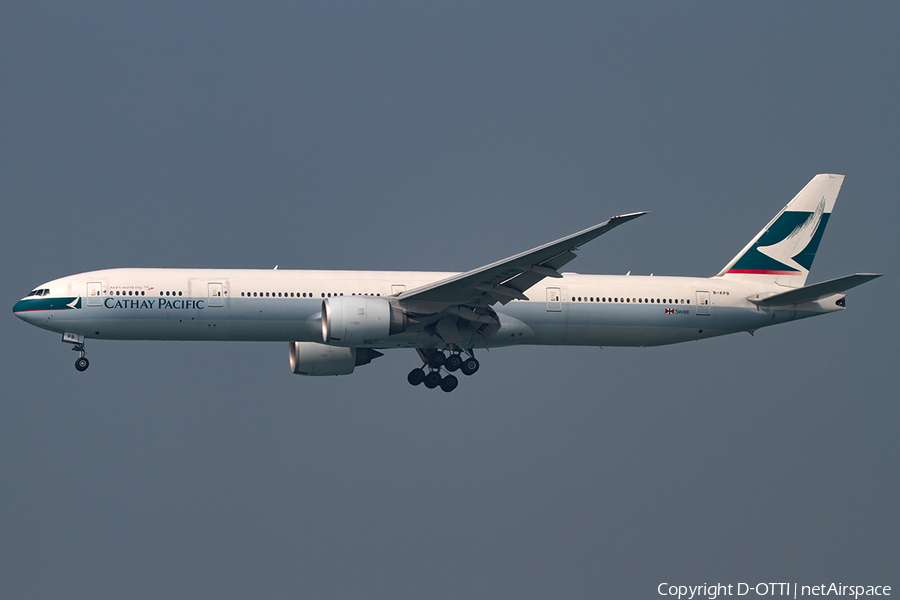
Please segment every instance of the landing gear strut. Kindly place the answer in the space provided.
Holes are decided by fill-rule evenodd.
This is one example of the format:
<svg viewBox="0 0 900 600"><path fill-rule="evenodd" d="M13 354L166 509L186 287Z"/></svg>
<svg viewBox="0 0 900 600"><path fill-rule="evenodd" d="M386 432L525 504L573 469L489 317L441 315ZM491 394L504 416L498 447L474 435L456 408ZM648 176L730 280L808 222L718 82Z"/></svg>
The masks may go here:
<svg viewBox="0 0 900 600"><path fill-rule="evenodd" d="M62 338L62 342L73 344L72 350L78 352L79 356L75 362L75 368L80 372L85 371L89 366L89 362L85 355L84 335L65 333Z"/></svg>
<svg viewBox="0 0 900 600"><path fill-rule="evenodd" d="M474 374L479 369L479 363L474 357L472 349L465 350L470 357L464 359L458 349L452 348L449 355L442 350L432 349L416 349L423 362L423 366L412 370L407 377L408 382L414 386L424 383L426 388L431 389L439 387L445 392L451 392L458 386L459 382L458 378L450 373L460 370L466 376ZM442 368L447 371L447 375L443 377L441 373Z"/></svg>

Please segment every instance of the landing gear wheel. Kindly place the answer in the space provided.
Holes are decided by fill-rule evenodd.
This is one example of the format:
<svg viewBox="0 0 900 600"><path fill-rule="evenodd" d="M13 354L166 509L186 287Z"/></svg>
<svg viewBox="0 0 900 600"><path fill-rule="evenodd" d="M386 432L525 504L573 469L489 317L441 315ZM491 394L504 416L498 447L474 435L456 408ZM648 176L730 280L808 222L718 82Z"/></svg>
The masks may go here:
<svg viewBox="0 0 900 600"><path fill-rule="evenodd" d="M441 351L435 349L428 357L428 366L432 368L437 369L441 367L445 362L446 358L445 354Z"/></svg>
<svg viewBox="0 0 900 600"><path fill-rule="evenodd" d="M458 354L452 354L447 357L444 366L448 372L453 372L457 370L461 367L463 362L461 356Z"/></svg>
<svg viewBox="0 0 900 600"><path fill-rule="evenodd" d="M416 386L422 383L425 379L426 375L423 369L418 368L412 370L408 375L407 380L411 385Z"/></svg>
<svg viewBox="0 0 900 600"><path fill-rule="evenodd" d="M453 375L449 375L442 379L440 386L443 392L452 392L458 385L458 378Z"/></svg>
<svg viewBox="0 0 900 600"><path fill-rule="evenodd" d="M442 381L442 377L438 371L431 371L425 375L424 382L425 386L429 389L433 389L440 385Z"/></svg>
<svg viewBox="0 0 900 600"><path fill-rule="evenodd" d="M89 362L87 358L83 357L79 357L75 362L75 368L80 372L85 371L89 366Z"/></svg>
<svg viewBox="0 0 900 600"><path fill-rule="evenodd" d="M469 376L473 374L478 370L480 365L478 360L474 358L469 358L463 362L460 368L464 375Z"/></svg>

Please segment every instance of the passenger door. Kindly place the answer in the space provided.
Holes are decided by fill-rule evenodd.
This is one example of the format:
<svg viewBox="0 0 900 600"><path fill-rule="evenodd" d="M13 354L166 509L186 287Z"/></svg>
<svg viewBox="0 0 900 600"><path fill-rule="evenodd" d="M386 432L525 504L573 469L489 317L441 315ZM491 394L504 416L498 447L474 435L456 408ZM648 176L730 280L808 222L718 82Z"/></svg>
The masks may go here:
<svg viewBox="0 0 900 600"><path fill-rule="evenodd" d="M207 305L211 307L222 307L224 304L224 292L222 283L208 283L208 298Z"/></svg>
<svg viewBox="0 0 900 600"><path fill-rule="evenodd" d="M103 301L102 296L102 282L87 282L87 306L101 306Z"/></svg>
<svg viewBox="0 0 900 600"><path fill-rule="evenodd" d="M696 291L697 309L697 315L710 315L710 293L707 291Z"/></svg>
<svg viewBox="0 0 900 600"><path fill-rule="evenodd" d="M547 287L547 312L561 312L561 292L559 287Z"/></svg>

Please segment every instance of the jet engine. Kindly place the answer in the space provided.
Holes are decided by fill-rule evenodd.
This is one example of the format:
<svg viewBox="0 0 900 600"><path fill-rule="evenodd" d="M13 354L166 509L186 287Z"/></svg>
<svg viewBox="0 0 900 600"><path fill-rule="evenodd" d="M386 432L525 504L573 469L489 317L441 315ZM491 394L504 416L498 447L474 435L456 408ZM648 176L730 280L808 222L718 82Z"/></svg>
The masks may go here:
<svg viewBox="0 0 900 600"><path fill-rule="evenodd" d="M313 376L345 375L353 372L355 367L367 364L383 354L373 349L330 346L312 342L290 342L289 347L290 366L293 373L302 375Z"/></svg>
<svg viewBox="0 0 900 600"><path fill-rule="evenodd" d="M322 312L322 326L323 340L326 344L340 346L357 346L384 340L390 335L403 332L408 326L409 321L407 315L398 307L383 299L360 296L341 296L329 298L323 301Z"/></svg>

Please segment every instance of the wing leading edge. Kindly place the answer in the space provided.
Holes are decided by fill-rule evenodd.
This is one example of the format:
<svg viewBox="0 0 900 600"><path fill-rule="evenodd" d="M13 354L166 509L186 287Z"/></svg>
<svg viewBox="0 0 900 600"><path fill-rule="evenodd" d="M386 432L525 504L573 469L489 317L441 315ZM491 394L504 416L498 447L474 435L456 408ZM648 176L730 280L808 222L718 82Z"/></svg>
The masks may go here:
<svg viewBox="0 0 900 600"><path fill-rule="evenodd" d="M617 216L597 225L527 251L458 275L402 293L398 298L401 305L419 313L418 307L429 313L439 312L452 305L462 305L474 307L486 307L498 302L505 304L514 299L527 300L524 292L546 277L562 277L557 270L576 257L575 251L584 244L620 225L648 213L644 211Z"/></svg>

